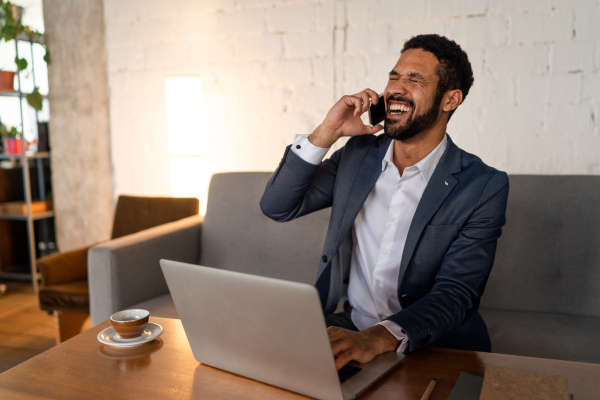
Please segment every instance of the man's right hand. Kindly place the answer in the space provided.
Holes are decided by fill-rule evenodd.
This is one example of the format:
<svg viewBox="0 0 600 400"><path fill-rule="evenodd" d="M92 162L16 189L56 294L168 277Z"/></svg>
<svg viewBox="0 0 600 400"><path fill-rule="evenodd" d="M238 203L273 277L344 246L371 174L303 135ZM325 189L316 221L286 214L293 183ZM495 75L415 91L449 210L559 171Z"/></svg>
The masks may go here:
<svg viewBox="0 0 600 400"><path fill-rule="evenodd" d="M378 97L377 93L370 89L366 89L357 94L343 96L329 111L325 119L315 130L309 137L310 142L316 146L323 148L329 148L340 138L344 136L355 136L367 134L373 134L383 129L383 125L377 125L373 127L364 124L360 118L363 113L367 111L370 105L370 101L377 105Z"/></svg>

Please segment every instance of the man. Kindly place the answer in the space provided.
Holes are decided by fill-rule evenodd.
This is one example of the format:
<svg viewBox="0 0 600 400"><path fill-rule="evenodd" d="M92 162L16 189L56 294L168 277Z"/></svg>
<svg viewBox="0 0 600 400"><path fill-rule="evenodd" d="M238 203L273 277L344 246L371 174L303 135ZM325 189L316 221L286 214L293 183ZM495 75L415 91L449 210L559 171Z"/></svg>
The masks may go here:
<svg viewBox="0 0 600 400"><path fill-rule="evenodd" d="M438 35L420 35L405 42L398 61L391 72L384 93L386 108L385 128L365 126L360 117L379 96L369 88L355 95L342 97L308 138L300 136L286 150L279 166L268 183L261 202L262 211L273 220L286 221L326 207L333 207L316 284L325 311L330 340L338 369L351 360L367 362L379 354L389 351L409 352L428 344L442 347L490 351L490 342L485 324L477 311L493 262L497 242L504 224L508 187L507 175L487 166L478 158L457 148L446 133L448 120L467 95L473 81L472 70L466 54L456 43ZM328 160L321 161L332 144L345 135L352 138ZM344 311L335 313L338 302L348 296ZM372 135L384 129L384 135Z"/></svg>

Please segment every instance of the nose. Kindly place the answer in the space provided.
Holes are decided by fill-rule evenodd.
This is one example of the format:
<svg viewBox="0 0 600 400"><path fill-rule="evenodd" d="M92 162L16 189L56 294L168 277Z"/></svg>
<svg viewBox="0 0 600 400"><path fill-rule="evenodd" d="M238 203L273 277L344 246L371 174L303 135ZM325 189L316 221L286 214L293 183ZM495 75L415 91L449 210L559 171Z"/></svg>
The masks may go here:
<svg viewBox="0 0 600 400"><path fill-rule="evenodd" d="M407 90L406 79L398 79L396 80L389 80L386 87L384 91L384 98L387 99L391 95L397 95L406 96L408 92Z"/></svg>

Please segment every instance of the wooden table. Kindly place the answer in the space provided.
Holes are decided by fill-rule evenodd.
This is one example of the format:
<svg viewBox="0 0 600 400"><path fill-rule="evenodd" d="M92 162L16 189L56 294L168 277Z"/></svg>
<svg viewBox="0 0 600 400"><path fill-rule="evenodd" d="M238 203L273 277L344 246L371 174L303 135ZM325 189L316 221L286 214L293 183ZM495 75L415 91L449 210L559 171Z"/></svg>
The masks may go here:
<svg viewBox="0 0 600 400"><path fill-rule="evenodd" d="M105 322L5 372L0 375L0 399L137 399L283 399L305 399L305 397L263 384L200 364L194 359L179 320L152 318L150 320L163 326L164 332L161 337L149 343L133 348L116 348L99 343L96 335L110 323ZM431 398L435 400L446 399L462 371L483 377L486 366L491 365L530 370L566 376L575 400L598 399L600 395L600 365L495 354L428 348L423 348L407 356L401 365L365 393L360 399L419 399L431 379L435 377L439 380Z"/></svg>

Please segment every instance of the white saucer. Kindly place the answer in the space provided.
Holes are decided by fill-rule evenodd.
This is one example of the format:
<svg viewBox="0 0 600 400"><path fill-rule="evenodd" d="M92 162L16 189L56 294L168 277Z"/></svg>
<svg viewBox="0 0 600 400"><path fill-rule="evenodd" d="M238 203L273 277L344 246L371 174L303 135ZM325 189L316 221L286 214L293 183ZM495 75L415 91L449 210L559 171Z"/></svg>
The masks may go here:
<svg viewBox="0 0 600 400"><path fill-rule="evenodd" d="M163 332L162 326L158 324L149 322L146 327L141 336L129 339L122 338L114 329L112 326L105 329L99 333L97 337L100 342L111 346L122 347L130 347L140 345L151 341L159 337Z"/></svg>

